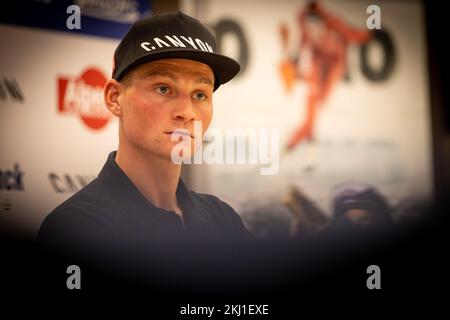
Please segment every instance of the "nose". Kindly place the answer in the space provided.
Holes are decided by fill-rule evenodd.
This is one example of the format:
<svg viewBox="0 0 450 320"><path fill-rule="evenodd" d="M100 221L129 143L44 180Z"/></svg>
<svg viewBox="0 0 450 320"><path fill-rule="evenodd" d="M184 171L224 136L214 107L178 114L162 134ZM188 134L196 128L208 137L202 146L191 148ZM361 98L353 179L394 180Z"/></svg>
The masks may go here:
<svg viewBox="0 0 450 320"><path fill-rule="evenodd" d="M176 106L173 113L173 118L177 120L181 120L185 122L187 122L191 120L194 120L195 116L195 112L192 104L191 97L187 94L182 94L184 95L180 95L176 102Z"/></svg>

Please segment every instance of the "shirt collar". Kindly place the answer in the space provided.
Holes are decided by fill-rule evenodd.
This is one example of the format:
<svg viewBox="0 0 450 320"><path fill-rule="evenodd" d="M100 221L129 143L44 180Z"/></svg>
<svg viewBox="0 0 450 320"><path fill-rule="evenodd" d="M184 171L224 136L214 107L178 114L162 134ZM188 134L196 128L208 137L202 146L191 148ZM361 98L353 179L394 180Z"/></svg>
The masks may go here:
<svg viewBox="0 0 450 320"><path fill-rule="evenodd" d="M106 162L98 175L98 179L104 190L109 194L120 210L126 214L126 218L136 220L142 220L142 213L148 213L145 218L152 219L164 219L169 214L175 214L174 212L159 208L145 198L115 161L116 151L112 151L109 155ZM180 177L177 188L176 195L183 212L183 218L186 225L197 225L204 223L204 218L196 204L191 193Z"/></svg>

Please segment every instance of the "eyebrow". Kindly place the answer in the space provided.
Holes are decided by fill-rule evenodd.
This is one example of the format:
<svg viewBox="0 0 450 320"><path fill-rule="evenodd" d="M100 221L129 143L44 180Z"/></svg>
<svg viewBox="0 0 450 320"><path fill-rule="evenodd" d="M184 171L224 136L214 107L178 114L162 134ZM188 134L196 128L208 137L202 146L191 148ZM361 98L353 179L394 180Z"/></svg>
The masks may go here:
<svg viewBox="0 0 450 320"><path fill-rule="evenodd" d="M196 82L199 83L203 83L213 86L213 83L210 78L206 77L202 75L196 78Z"/></svg>
<svg viewBox="0 0 450 320"><path fill-rule="evenodd" d="M146 73L145 72L144 78L157 76L169 78L174 81L178 80L177 79L177 76L171 72L170 71L162 70L152 70ZM212 81L210 78L206 77L203 74L197 73L194 74L197 75L196 79L196 83L202 83L214 86Z"/></svg>
<svg viewBox="0 0 450 320"><path fill-rule="evenodd" d="M157 76L170 78L171 79L175 81L177 79L175 75L172 73L167 71L161 70L153 70L146 73L145 72L144 78Z"/></svg>

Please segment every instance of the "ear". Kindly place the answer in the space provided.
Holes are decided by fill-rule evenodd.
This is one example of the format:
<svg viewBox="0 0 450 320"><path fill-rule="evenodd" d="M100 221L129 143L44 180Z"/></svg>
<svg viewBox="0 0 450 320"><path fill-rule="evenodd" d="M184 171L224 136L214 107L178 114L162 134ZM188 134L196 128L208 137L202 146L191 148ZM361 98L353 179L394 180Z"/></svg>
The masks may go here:
<svg viewBox="0 0 450 320"><path fill-rule="evenodd" d="M115 116L120 117L122 116L122 109L119 100L120 95L124 93L124 89L123 85L114 79L110 79L106 84L104 90L104 100L105 104L107 107Z"/></svg>

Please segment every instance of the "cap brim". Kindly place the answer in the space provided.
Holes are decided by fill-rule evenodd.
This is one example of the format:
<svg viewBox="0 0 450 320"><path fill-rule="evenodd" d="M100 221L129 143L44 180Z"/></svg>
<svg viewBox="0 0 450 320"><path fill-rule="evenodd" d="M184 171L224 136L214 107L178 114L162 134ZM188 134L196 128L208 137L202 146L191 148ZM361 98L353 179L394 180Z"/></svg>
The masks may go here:
<svg viewBox="0 0 450 320"><path fill-rule="evenodd" d="M124 74L139 65L149 62L157 60L173 58L176 59L186 59L201 62L211 67L214 73L216 79L215 80L214 89L217 89L221 85L226 83L238 74L241 68L238 62L233 59L223 55L215 53L195 50L177 49L179 50L166 51L153 53L136 59L123 70L118 72L114 77L116 80L120 80Z"/></svg>

